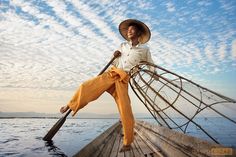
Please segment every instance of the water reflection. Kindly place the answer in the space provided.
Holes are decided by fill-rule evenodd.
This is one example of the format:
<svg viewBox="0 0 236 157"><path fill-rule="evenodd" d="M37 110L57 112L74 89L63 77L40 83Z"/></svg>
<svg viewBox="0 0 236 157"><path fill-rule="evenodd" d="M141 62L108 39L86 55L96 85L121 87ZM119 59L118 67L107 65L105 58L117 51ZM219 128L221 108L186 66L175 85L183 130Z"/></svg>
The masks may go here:
<svg viewBox="0 0 236 157"><path fill-rule="evenodd" d="M46 141L45 143L45 147L48 148L49 155L50 155L57 157L55 156L59 157L57 156L62 157L67 157L67 155L62 152L61 149L54 145L54 144L53 140L49 141Z"/></svg>

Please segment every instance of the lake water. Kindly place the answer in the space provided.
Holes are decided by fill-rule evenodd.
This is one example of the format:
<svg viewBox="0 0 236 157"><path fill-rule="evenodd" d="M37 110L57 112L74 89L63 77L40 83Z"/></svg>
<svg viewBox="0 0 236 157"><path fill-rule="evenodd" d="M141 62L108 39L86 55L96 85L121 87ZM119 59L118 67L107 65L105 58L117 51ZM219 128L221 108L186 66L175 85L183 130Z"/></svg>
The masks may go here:
<svg viewBox="0 0 236 157"><path fill-rule="evenodd" d="M14 118L12 119L0 119L0 157L10 156L31 157L41 157L64 156L71 156L76 153L87 144L100 134L107 129L113 124L119 120L116 119L67 119L62 127L54 137L52 143L48 143L42 140L44 136L48 131L55 123L58 119L51 119L29 118ZM218 138L224 145L236 147L236 129L235 125L231 125L224 122L218 119L218 121L213 120L214 124L207 126ZM200 134L198 135L199 130L195 128L190 126L189 134L203 138L206 138ZM152 123L156 122L152 119L145 119Z"/></svg>

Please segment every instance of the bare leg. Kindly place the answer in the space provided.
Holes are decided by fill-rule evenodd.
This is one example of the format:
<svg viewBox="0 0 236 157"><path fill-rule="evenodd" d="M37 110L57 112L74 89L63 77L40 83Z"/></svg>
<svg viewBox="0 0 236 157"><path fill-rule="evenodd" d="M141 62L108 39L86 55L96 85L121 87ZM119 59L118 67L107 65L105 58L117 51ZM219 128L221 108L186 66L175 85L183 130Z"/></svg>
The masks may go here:
<svg viewBox="0 0 236 157"><path fill-rule="evenodd" d="M69 108L70 107L66 105L66 106L61 107L60 111L62 114L66 112Z"/></svg>

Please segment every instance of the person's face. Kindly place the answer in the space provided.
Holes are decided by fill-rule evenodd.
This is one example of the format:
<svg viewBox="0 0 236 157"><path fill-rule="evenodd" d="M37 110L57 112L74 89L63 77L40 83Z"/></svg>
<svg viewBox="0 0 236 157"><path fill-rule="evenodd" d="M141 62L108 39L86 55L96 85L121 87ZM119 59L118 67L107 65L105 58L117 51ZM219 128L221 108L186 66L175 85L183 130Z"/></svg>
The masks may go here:
<svg viewBox="0 0 236 157"><path fill-rule="evenodd" d="M128 39L132 39L140 37L139 36L139 30L134 26L129 26L127 31L127 35Z"/></svg>

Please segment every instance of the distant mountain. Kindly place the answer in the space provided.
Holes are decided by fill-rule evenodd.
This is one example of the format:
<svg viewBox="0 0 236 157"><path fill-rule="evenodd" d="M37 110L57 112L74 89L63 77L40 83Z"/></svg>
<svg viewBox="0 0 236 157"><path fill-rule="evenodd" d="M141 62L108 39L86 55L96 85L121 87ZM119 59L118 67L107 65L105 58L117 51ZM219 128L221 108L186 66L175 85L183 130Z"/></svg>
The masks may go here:
<svg viewBox="0 0 236 157"><path fill-rule="evenodd" d="M62 114L58 113L54 114L43 113L31 112L0 112L0 118L57 118L62 117ZM120 117L118 113L116 114L105 114L87 113L78 113L77 116L74 117L68 116L68 118L118 118ZM149 114L143 113L136 113L133 115L137 118L145 118L152 117Z"/></svg>
<svg viewBox="0 0 236 157"><path fill-rule="evenodd" d="M58 113L59 114L50 114L44 113L28 112L0 112L0 118L5 118L10 117L14 118L15 117L59 117L62 115Z"/></svg>

